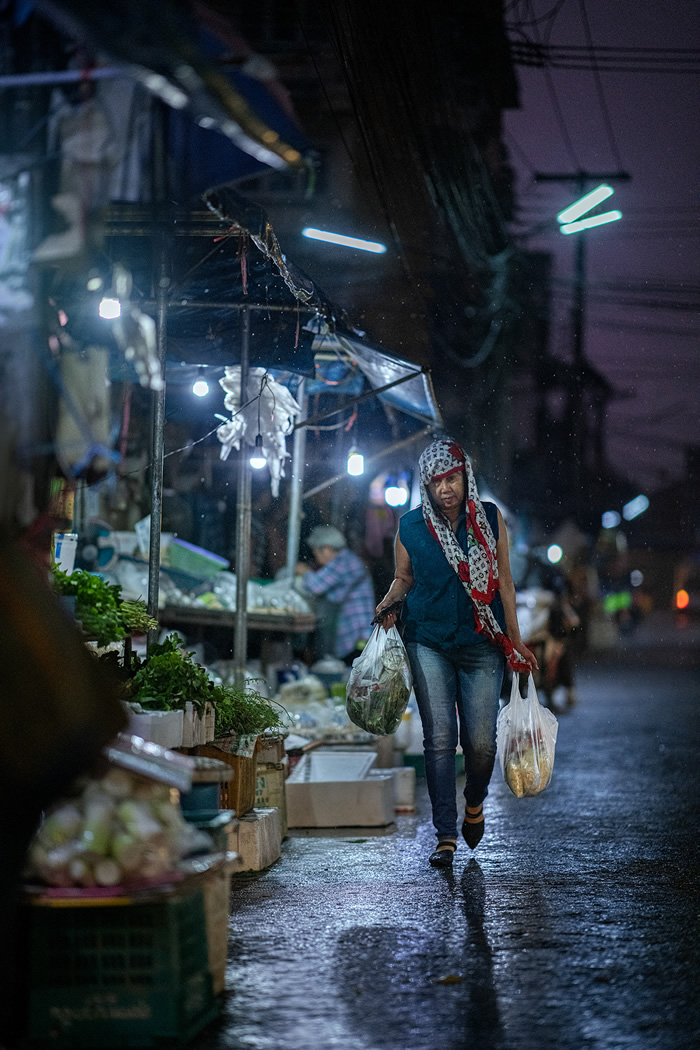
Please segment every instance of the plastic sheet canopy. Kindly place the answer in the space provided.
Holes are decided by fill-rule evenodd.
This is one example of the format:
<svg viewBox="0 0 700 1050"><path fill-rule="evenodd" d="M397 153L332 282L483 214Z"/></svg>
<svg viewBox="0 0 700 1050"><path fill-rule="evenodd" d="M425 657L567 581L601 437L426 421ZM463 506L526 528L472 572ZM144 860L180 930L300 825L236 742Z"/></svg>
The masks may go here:
<svg viewBox="0 0 700 1050"><path fill-rule="evenodd" d="M391 355L378 346L362 338L340 332L328 333L315 336L312 349L316 353L330 351L347 361L349 367L356 364L374 390L405 377L410 377L378 396L381 400L402 412L437 427L442 427L442 422L429 375L414 364Z"/></svg>

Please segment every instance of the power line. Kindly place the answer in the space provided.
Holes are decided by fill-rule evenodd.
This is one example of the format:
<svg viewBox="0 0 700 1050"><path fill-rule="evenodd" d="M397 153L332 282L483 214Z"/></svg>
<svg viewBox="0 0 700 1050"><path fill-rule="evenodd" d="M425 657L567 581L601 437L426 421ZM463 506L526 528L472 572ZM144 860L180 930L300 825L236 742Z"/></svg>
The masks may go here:
<svg viewBox="0 0 700 1050"><path fill-rule="evenodd" d="M536 171L536 167L511 133L506 132L504 136L509 146L513 148L514 152L519 155L532 175Z"/></svg>
<svg viewBox="0 0 700 1050"><path fill-rule="evenodd" d="M578 169L581 167L561 108L552 76L550 70L545 67L545 78L548 92L565 149L574 167ZM553 20L549 27L549 34L553 27Z"/></svg>
<svg viewBox="0 0 700 1050"><path fill-rule="evenodd" d="M697 49L673 48L632 48L598 45L594 45L588 32L586 45L550 44L549 39L544 43L537 33L537 39L531 39L519 29L522 39L510 39L511 56L516 64L538 68L556 68L579 69L590 71L694 73L700 71L700 53Z"/></svg>
<svg viewBox="0 0 700 1050"><path fill-rule="evenodd" d="M579 8L587 43L590 49L594 80L605 127L614 161L619 169L623 168L620 154L604 93L597 60L594 49L592 35L585 0L579 0Z"/></svg>

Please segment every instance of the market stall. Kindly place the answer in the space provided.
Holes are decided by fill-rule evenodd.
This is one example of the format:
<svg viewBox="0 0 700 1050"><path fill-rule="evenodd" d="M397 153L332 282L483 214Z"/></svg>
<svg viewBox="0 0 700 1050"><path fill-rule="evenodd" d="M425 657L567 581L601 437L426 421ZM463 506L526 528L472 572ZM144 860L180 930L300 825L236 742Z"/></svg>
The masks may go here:
<svg viewBox="0 0 700 1050"><path fill-rule="evenodd" d="M152 279L151 253L142 248L154 239L161 245L159 286L168 289L156 299L140 298L139 310L154 313L160 366L168 385L191 381L192 370L206 366L212 378L218 374L232 418L217 427L224 457L231 447L245 449L263 441L275 486L285 469L286 437L293 433L287 549L288 568L298 556L304 480L304 432L321 420L304 415L313 381L324 383L324 393L331 389L323 375L329 361L344 376L359 379L361 393L343 399L343 407L378 397L424 427L382 450L382 456L441 427L441 422L428 375L408 362L391 356L352 328L305 274L299 271L282 252L264 211L227 189L204 195L210 211L172 215L165 242L162 223L156 228L142 208L114 205L106 225L106 245L114 266L128 264L132 289L149 289ZM162 497L163 438L165 387L154 390L153 430L150 457L152 467L148 605L152 615L158 608ZM236 566L247 566L250 552L251 472L248 454L239 451L237 466ZM277 377L292 378L296 396L269 440L259 411L264 389L260 374L271 386ZM237 572L237 601L234 619L234 660L242 676L247 653L246 572ZM123 363L112 368L112 377L135 378L133 370ZM321 419L336 414L340 408L326 408ZM279 420L279 395L272 400ZM286 390L279 379L275 390ZM177 260L178 274L171 272Z"/></svg>

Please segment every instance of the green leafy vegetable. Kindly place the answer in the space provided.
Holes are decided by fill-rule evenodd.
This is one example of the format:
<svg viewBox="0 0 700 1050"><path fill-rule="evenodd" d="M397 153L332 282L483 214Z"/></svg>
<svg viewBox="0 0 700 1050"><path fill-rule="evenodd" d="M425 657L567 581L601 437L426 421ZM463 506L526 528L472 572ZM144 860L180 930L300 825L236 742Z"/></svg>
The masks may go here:
<svg viewBox="0 0 700 1050"><path fill-rule="evenodd" d="M53 571L54 586L58 594L76 598L75 618L81 623L84 632L95 639L100 647L123 639L126 634L119 611L121 588L117 585L110 585L99 576L82 570L75 570L69 575L54 566Z"/></svg>
<svg viewBox="0 0 700 1050"><path fill-rule="evenodd" d="M378 735L386 735L394 733L401 721L411 693L402 670L391 671L384 667L377 682L362 680L350 680L348 684L346 708L348 716L353 723L368 732Z"/></svg>
<svg viewBox="0 0 700 1050"><path fill-rule="evenodd" d="M215 720L215 736L259 734L267 730L285 728L288 724L289 714L280 706L249 687L243 690L228 686L218 686L214 688Z"/></svg>
<svg viewBox="0 0 700 1050"><path fill-rule="evenodd" d="M151 647L146 660L133 677L131 699L138 701L144 707L152 707L160 710L181 709L189 700L201 716L206 701L215 701L215 688L204 668L192 660L192 654L180 652L178 635L170 635L161 643Z"/></svg>

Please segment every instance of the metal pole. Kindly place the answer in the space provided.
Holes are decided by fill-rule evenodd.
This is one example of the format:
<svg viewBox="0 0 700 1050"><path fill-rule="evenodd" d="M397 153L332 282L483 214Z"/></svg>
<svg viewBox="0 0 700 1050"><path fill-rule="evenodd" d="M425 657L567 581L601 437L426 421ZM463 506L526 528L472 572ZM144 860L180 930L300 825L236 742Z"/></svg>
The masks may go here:
<svg viewBox="0 0 700 1050"><path fill-rule="evenodd" d="M292 472L290 484L290 497L287 534L287 552L286 569L290 579L293 575L299 554L302 508L302 491L305 469L306 441L306 429L302 427L294 431L292 463ZM299 382L296 399L300 407L300 415L303 419L307 412L307 398L305 392L305 382L303 378Z"/></svg>
<svg viewBox="0 0 700 1050"><path fill-rule="evenodd" d="M234 684L241 689L245 683L247 655L247 587L250 558L251 518L251 481L250 452L242 439L238 465L236 553L235 558L236 584L236 610L234 624ZM250 310L245 308L242 315L241 334L241 344L240 407L247 401L247 391L249 368L250 326Z"/></svg>
<svg viewBox="0 0 700 1050"><path fill-rule="evenodd" d="M574 290L572 310L572 349L574 370L571 398L572 466L572 478L574 490L574 502L577 512L580 512L585 504L585 497L582 490L584 481L587 476L587 466L584 462L587 450L587 425L584 401L584 391L586 387L585 326L586 262L586 231L580 231L576 236L574 267ZM578 186L578 192L582 196L585 191L585 182L582 178Z"/></svg>
<svg viewBox="0 0 700 1050"><path fill-rule="evenodd" d="M161 389L153 391L151 442L151 497L147 609L150 616L158 619L162 503L165 402L166 391L164 381ZM161 232L161 237L157 299L157 347L162 376L165 377L165 365L167 334L167 290L168 284L167 243L165 234ZM156 628L148 632L146 645L150 648L157 640L159 632Z"/></svg>

